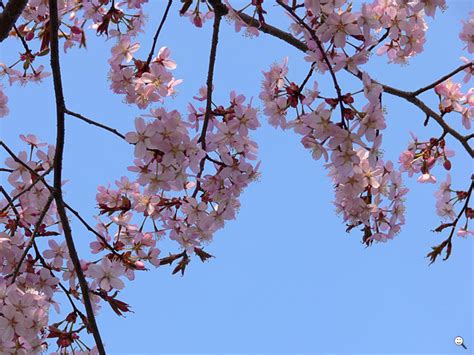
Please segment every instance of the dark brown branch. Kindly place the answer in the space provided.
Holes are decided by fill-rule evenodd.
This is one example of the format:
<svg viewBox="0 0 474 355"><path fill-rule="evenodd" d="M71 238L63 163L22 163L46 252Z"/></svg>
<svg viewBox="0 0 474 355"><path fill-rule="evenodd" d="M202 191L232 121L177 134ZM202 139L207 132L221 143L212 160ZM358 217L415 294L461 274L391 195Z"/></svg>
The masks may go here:
<svg viewBox="0 0 474 355"><path fill-rule="evenodd" d="M65 207L79 219L79 220L85 227L88 230L98 237L110 251L121 258L121 255L118 253L116 251L112 246L110 246L106 239L100 234L91 226L86 222L79 212L74 209L69 205L65 202L64 203Z"/></svg>
<svg viewBox="0 0 474 355"><path fill-rule="evenodd" d="M444 131L448 133L454 138L460 142L470 156L474 158L474 151L471 147L468 142L468 138L462 135L446 123L442 116L435 112L422 101L416 97L413 93L400 90L374 81L382 86L384 92L403 98L416 106L420 109L427 115L431 117L442 127ZM362 74L360 72L356 75L362 79Z"/></svg>
<svg viewBox="0 0 474 355"><path fill-rule="evenodd" d="M250 16L244 13L238 13L239 17L249 26L257 28L261 31L275 37L280 39L298 49L301 51L306 52L309 50L306 44L292 36L290 33L283 31L273 26L269 25L265 23L260 26L259 22Z"/></svg>
<svg viewBox="0 0 474 355"><path fill-rule="evenodd" d="M149 65L152 59L153 53L154 53L158 37L163 27L173 0L168 0L168 3L160 23L158 28L154 36L153 40L152 47L148 56L146 64Z"/></svg>
<svg viewBox="0 0 474 355"><path fill-rule="evenodd" d="M435 87L437 85L443 82L451 77L467 68L474 66L471 62L461 66L449 73L434 82L433 83L426 86L417 90L412 93L413 96L416 96Z"/></svg>
<svg viewBox="0 0 474 355"><path fill-rule="evenodd" d="M10 0L7 5L3 7L3 11L0 15L0 43L7 38L10 32L23 11L27 4L28 0Z"/></svg>
<svg viewBox="0 0 474 355"><path fill-rule="evenodd" d="M0 184L0 191L4 196L8 203L8 205L11 205L15 215L17 219L17 226L20 221L21 217L18 211L14 205L12 200L4 188ZM3 213L3 210L2 211Z"/></svg>
<svg viewBox="0 0 474 355"><path fill-rule="evenodd" d="M209 62L207 78L207 99L203 125L199 141L204 152L206 149L206 135L209 121L211 116L212 106L212 98L213 80L216 57L218 41L218 37L221 19L223 14L218 6L223 5L218 1L212 1L211 3L214 7L215 11L215 15L214 19ZM192 196L195 198L200 188L200 183L199 179L202 175L205 165L206 157L203 157L200 162L200 168L197 177L196 187Z"/></svg>
<svg viewBox="0 0 474 355"><path fill-rule="evenodd" d="M77 118L87 123L101 128L108 131L125 140L125 136L115 129L107 126L98 122L92 120L80 114L74 112L67 109L65 109L64 112L69 115Z"/></svg>
<svg viewBox="0 0 474 355"><path fill-rule="evenodd" d="M378 41L367 49L368 52L370 52L378 45L388 37L390 31L387 29L385 33L380 37Z"/></svg>
<svg viewBox="0 0 474 355"><path fill-rule="evenodd" d="M95 317L89 293L89 288L82 269L80 261L74 242L62 195L62 169L65 138L65 115L66 107L64 99L61 76L59 54L59 48L58 31L59 27L58 8L57 0L49 0L50 18L50 36L51 58L51 65L53 76L57 119L57 128L56 147L54 159L54 195L58 213L64 233L66 242L71 260L73 264L80 286L90 329L93 335L99 354L104 355L105 351Z"/></svg>

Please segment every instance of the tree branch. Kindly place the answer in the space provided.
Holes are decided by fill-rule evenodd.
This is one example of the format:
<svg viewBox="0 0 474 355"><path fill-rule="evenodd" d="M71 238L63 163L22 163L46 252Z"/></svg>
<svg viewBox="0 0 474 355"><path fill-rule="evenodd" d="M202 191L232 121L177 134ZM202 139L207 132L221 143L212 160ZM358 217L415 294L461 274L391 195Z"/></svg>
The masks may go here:
<svg viewBox="0 0 474 355"><path fill-rule="evenodd" d="M88 285L82 270L81 264L76 250L62 195L62 167L65 139L65 117L66 107L63 93L60 68L58 34L59 25L57 0L49 0L50 18L50 29L51 65L53 77L57 116L57 128L56 147L54 159L54 195L58 213L62 225L69 254L75 270L80 285L89 325L93 335L99 354L105 355L105 351L92 307Z"/></svg>
<svg viewBox="0 0 474 355"><path fill-rule="evenodd" d="M146 64L149 65L152 59L153 54L155 50L155 48L157 41L159 35L165 22L170 8L173 0L168 0L168 4L167 5L161 21L153 39L152 47L148 56Z"/></svg>
<svg viewBox="0 0 474 355"><path fill-rule="evenodd" d="M0 15L0 42L4 41L8 36L10 31L11 31L27 4L28 0L10 0L4 8L3 12Z"/></svg>
<svg viewBox="0 0 474 355"><path fill-rule="evenodd" d="M466 64L461 66L449 73L445 75L431 84L417 90L412 93L413 96L416 96L422 93L433 88L437 85L443 82L458 73L469 67L474 66L472 62Z"/></svg>
<svg viewBox="0 0 474 355"><path fill-rule="evenodd" d="M469 139L471 139L473 135L464 136L448 125L440 115L436 113L415 96L424 91L428 90L432 85L436 86L439 82L437 81L421 89L413 92L402 91L381 83L374 80L377 83L382 86L384 92L403 98L410 102L422 110L427 115L431 117L447 132L454 138L460 142L470 156L474 158L474 152L468 143ZM255 27L265 33L269 34L286 42L296 48L304 52L308 50L307 45L290 34L270 25L266 24L259 26L259 23L251 17L241 12L239 16L247 25ZM473 64L469 63L464 66L462 66L441 78L441 82L464 69ZM345 67L345 70L362 80L362 73L355 74L349 71Z"/></svg>
<svg viewBox="0 0 474 355"><path fill-rule="evenodd" d="M125 140L125 136L115 129L107 126L98 122L92 120L80 114L74 112L64 108L64 112L69 115L78 118L83 121L89 124L99 127L112 133Z"/></svg>
<svg viewBox="0 0 474 355"><path fill-rule="evenodd" d="M208 70L207 81L206 83L207 87L207 96L206 107L203 125L200 137L198 141L201 145L202 149L206 151L206 135L209 121L211 116L212 106L212 98L213 80L216 57L220 24L223 13L219 6L224 6L218 1L211 1L212 6L214 7L215 13L211 46ZM205 165L206 157L203 157L200 162L200 169L198 173L196 187L192 196L195 198L200 188L200 183L199 179L202 175Z"/></svg>

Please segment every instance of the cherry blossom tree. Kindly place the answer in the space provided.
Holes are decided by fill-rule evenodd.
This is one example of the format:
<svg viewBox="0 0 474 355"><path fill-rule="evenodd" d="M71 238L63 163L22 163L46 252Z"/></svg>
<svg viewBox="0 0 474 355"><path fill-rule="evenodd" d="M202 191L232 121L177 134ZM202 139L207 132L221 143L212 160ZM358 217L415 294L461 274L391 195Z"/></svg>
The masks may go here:
<svg viewBox="0 0 474 355"><path fill-rule="evenodd" d="M447 6L444 0L375 0L356 5L344 0L276 0L277 8L288 16L290 30L274 27L263 0L246 2L213 0L180 0L179 16L187 17L195 27L212 26L207 81L182 111L164 109L163 103L176 93L182 81L172 75L178 64L172 59L173 42L158 48L158 39L168 17L173 15L171 0L167 2L147 56L139 57L139 49L150 44L140 42L140 34L146 30L146 0L10 0L5 4L0 1L0 41L19 41L24 49L15 63L0 63L0 117L9 116L6 84L20 85L53 80L57 123L56 142L45 143L29 131L19 137L26 149L15 153L3 139L0 146L9 155L0 171L6 178L0 187L0 261L0 353L36 354L50 348L60 353L106 353L95 316L101 307L110 307L119 315L130 311L130 305L119 299L120 291L134 279L136 272L170 264L173 274L183 274L193 257L205 261L213 257L205 249L217 231L236 216L242 191L260 176L256 142L251 138L264 116L273 127L295 132L315 160L322 160L334 187L334 205L348 231L359 230L366 246L391 240L399 233L405 221L404 201L408 192L402 179L415 176L419 183L438 184L434 205L442 222L433 231L447 236L426 255L431 264L444 254L444 261L450 257L455 236L466 238L474 234L469 222L474 216L470 203L473 187L472 179L463 186L452 186L449 170L455 169L450 158L456 153L473 157L471 125L474 115L474 88L467 87L474 72L473 61L462 56L459 67L439 73L439 79L409 92L383 84L362 68L374 56L386 56L389 65L403 64L422 52L428 26L425 18L439 16ZM66 122L70 119L79 119L134 146L134 164L128 168L135 178L115 177L114 186L97 186L95 222L80 214L64 196L63 162ZM60 59L73 47L85 48L91 33L112 41L108 78L112 92L122 96L125 104L136 106L141 115L135 119L135 129L125 134L70 109L64 96ZM263 71L259 102L246 98L245 93L229 92L227 102L214 102L214 69L218 54L219 33L224 17L248 37L267 35L299 49L308 66L305 78L293 78L287 57ZM440 136L412 135L410 145L400 148L399 162L384 160L382 149L386 121L382 100L385 95L397 96L402 103L416 106L425 125L436 125L442 130ZM71 220L76 218L90 233L90 255L77 255ZM462 23L459 42L470 56L474 51L474 11ZM342 73L358 79L358 91L345 90ZM163 237L176 242L176 248L167 255L158 248ZM422 92L438 96L439 106L432 108L420 99ZM328 80L334 89L328 93L319 89L318 80ZM54 322L48 318L51 307L61 312L62 319ZM84 344L85 333L91 333L95 344ZM68 305L59 309L58 297L66 297Z"/></svg>

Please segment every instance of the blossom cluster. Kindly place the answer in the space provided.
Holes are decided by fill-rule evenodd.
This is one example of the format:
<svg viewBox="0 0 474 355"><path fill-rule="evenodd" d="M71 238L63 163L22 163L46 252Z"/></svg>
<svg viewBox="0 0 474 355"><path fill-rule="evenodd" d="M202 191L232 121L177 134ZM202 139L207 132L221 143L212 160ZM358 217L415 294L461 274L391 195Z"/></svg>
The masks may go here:
<svg viewBox="0 0 474 355"><path fill-rule="evenodd" d="M461 91L461 83L455 83L450 79L447 80L439 84L435 87L435 92L440 98L440 102L439 106L441 113L445 114L453 111L461 114L463 126L467 129L471 129L472 124L471 123L474 118L474 88L470 88L465 95Z"/></svg>
<svg viewBox="0 0 474 355"><path fill-rule="evenodd" d="M454 155L454 151L447 149L444 138L438 139L433 137L428 141L422 142L418 141L418 138L412 134L413 141L409 143L407 150L401 153L399 160L400 166L400 170L403 172L407 172L410 177L415 173L421 173L417 180L418 182L425 183L436 183L437 181L436 177L432 174L432 169L437 164L442 164L446 170L451 170L451 161L448 159Z"/></svg>
<svg viewBox="0 0 474 355"><path fill-rule="evenodd" d="M125 176L115 183L119 189L100 187L97 196L97 201L102 214L109 214L111 221L108 225L116 225L120 232L116 240L124 249L130 248L136 254L136 258L148 260L157 267L155 250L140 254L140 246L149 246L142 241L144 234L148 238L162 238L166 236L175 241L189 254L199 253L202 247L211 241L214 233L223 226L226 220L234 219L236 211L240 205L238 199L243 189L258 176L257 168L248 161L254 160L257 146L248 136L250 130L256 129L259 125L256 115L256 110L249 104L244 104L245 97L231 92L229 107L218 106L210 115L205 138L205 147L201 144L204 138L199 135L191 136L192 127L200 127L204 114L190 103L188 119L184 121L178 111L167 111L163 108L152 109L149 123L142 116L135 120L136 131L127 133L126 138L128 142L135 145L135 162L128 170L137 174L136 181L130 181ZM147 222L154 227L147 233L141 233ZM140 228L132 223L133 217L142 219ZM204 168L207 161L212 167Z"/></svg>
<svg viewBox="0 0 474 355"><path fill-rule="evenodd" d="M131 38L127 35L118 36L117 43L112 49L112 57L109 61L111 68L109 75L111 82L111 88L114 93L125 94L125 102L135 104L141 109L147 108L151 103L159 101L161 98L173 95L175 91L174 87L179 84L182 80L176 80L172 75L170 71L176 68L176 63L169 58L170 54L170 50L165 47L161 48L156 58L149 62L132 58L134 53L140 48L138 43L131 44ZM131 62L133 59L133 64L124 64Z"/></svg>
<svg viewBox="0 0 474 355"><path fill-rule="evenodd" d="M10 171L7 180L12 185L11 198L0 198L0 224L3 228L0 235L0 353L38 354L45 349L45 330L48 325L50 307L53 306L59 312L59 305L52 299L58 288L59 279L52 270L62 267L56 262L56 266L47 265L43 255L38 253L36 244L31 245L30 241L33 235L46 238L60 234L53 228L57 221L54 203L48 203L49 190L44 182L35 174L46 174L50 169L55 147L49 146L43 151L45 144L41 143L32 135L24 136L20 138L29 145L31 152L23 151L18 154L17 161L10 157L6 159L5 164ZM27 254L32 248L35 252ZM40 217L44 211L44 218Z"/></svg>
<svg viewBox="0 0 474 355"><path fill-rule="evenodd" d="M368 103L359 110L353 105L354 101L352 94L348 93L339 98L323 98L317 88L317 82L314 82L312 89L305 90L287 78L288 69L286 60L281 64L274 64L269 71L265 72L260 96L265 106L264 111L271 125L285 129L291 128L303 137L301 141L304 147L310 150L314 159L324 159L335 187L335 202L336 210L341 213L350 230L357 226L362 226L364 233L364 242L369 243L374 240L385 241L397 234L404 221L404 196L408 190L403 187L400 174L390 161L384 162L379 149L382 141L381 131L386 127L382 108L379 99L381 87L373 82L368 75L364 72L363 91ZM295 111L297 117L288 122L287 116L290 109Z"/></svg>

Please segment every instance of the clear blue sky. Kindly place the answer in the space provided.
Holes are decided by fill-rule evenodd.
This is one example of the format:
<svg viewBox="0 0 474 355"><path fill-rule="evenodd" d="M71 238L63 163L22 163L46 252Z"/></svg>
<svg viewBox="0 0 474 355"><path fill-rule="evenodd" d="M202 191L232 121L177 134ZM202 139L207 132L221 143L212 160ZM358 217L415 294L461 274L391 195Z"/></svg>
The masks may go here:
<svg viewBox="0 0 474 355"><path fill-rule="evenodd" d="M260 145L262 179L245 190L237 220L227 224L206 250L217 257L204 264L194 258L184 277L172 276L170 267L137 274L137 279L121 293L121 299L129 303L135 311L122 320L105 306L98 319L109 354L218 353L280 353L467 354L474 348L473 325L473 241L456 238L451 259L428 266L426 253L447 236L429 232L440 222L434 211L434 186L421 185L407 179L406 184L411 190L407 202L407 224L394 241L365 248L358 232L347 234L331 203L333 197L331 184L321 163L314 162L295 134L275 130L261 117L262 127L253 135ZM96 186L111 183L126 173L133 159L133 148L108 133L71 118L67 123L65 170L67 200L93 223ZM87 50L74 49L61 60L68 108L126 132L132 129L138 109L122 104L122 97L111 93L106 77L111 43L90 34ZM215 100L222 103L233 89L257 100L263 71L273 62L289 56L290 78L300 82L308 70L302 54L284 43L265 35L252 40L235 33L232 26L224 22L219 45L215 81ZM409 66L387 65L385 58L375 58L367 70L385 83L408 90L423 86L461 64L458 57L466 55L458 38L462 18L473 8L469 1L449 1L450 8L431 23L425 52L411 61ZM208 23L201 29L194 28L187 19L177 17L178 1L159 39L159 46L169 46L178 65L175 76L183 79L177 98L166 101L166 108L176 108L185 113L187 103L205 81L212 25ZM6 87L11 114L0 122L1 138L17 150L23 149L18 137L19 133L32 133L54 143L55 123L52 83L49 79L40 85ZM440 134L433 122L428 129L423 128L424 115L408 103L385 95L384 102L388 110L385 143L386 159L396 160L408 142L410 129L424 138ZM473 165L465 154L460 153L453 160L453 184L461 189L466 187ZM161 17L165 1L154 1L146 6L150 15L141 55L145 57L151 45L151 37ZM82 255L87 255L88 244L94 238L74 222L74 235ZM0 60L10 64L18 48L13 40L2 43ZM468 350L455 346L453 340L458 334L464 337ZM322 89L332 93L329 81L317 76ZM341 76L344 87L354 85L350 78ZM284 15L279 15L273 23L285 23ZM448 144L459 151L459 145L448 138ZM427 102L436 107L434 98L426 94Z"/></svg>

